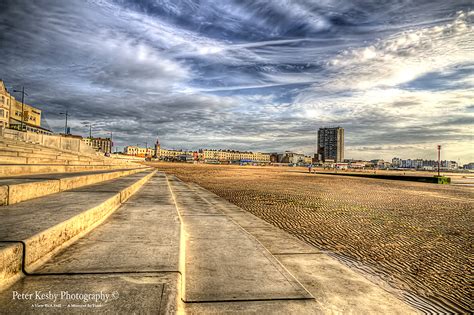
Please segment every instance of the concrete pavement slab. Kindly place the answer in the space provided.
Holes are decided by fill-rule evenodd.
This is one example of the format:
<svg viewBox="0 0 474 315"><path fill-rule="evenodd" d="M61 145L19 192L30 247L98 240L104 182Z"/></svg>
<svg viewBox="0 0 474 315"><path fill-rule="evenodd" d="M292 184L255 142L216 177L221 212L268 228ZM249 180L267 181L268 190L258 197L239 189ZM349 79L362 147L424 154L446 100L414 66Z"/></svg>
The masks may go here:
<svg viewBox="0 0 474 315"><path fill-rule="evenodd" d="M357 314L417 314L419 312L392 294L371 282L361 275L345 266L335 259L324 254L301 254L297 255L278 255L278 258L293 275L298 278L305 287L314 295L318 297L317 302L324 313L335 313L344 314L348 313Z"/></svg>
<svg viewBox="0 0 474 315"><path fill-rule="evenodd" d="M23 278L13 286L0 294L0 314L117 314L173 314L177 312L178 274L174 273L163 274L145 273L141 274L133 273L123 273L121 274L95 275L74 275L38 276Z"/></svg>
<svg viewBox="0 0 474 315"><path fill-rule="evenodd" d="M246 300L281 299L306 299L312 297L278 262L267 250L250 235L241 229L226 217L214 216L190 216L182 218L186 237L185 248L185 287L183 295L183 299L187 302Z"/></svg>
<svg viewBox="0 0 474 315"><path fill-rule="evenodd" d="M204 302L264 300L281 299L309 299L313 298L295 278L252 236L226 216L211 203L203 198L184 183L175 178L170 178L170 184L182 221L185 238L185 252L183 301L188 302Z"/></svg>

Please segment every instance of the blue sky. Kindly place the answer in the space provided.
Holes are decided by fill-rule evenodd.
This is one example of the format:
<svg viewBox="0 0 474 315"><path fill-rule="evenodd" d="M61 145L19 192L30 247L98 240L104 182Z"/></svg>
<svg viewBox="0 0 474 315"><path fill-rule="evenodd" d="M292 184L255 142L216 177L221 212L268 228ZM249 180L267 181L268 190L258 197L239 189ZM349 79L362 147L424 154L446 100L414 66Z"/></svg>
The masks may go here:
<svg viewBox="0 0 474 315"><path fill-rule="evenodd" d="M71 114L70 123L73 133L87 135L86 122L92 122L94 135L105 136L113 130L116 145L153 143L157 136L166 148L229 148L246 150L275 151L293 150L309 154L314 154L317 128L325 126L343 126L346 131L346 158L436 158L436 144L443 144L443 158L464 162L474 161L473 131L474 111L474 6L471 1L376 0L274 0L270 1L206 0L90 0L84 1L38 0L3 0L0 5L0 76L9 88L25 85L29 95L27 102L42 108L50 126L59 132L65 123L58 113L67 109Z"/></svg>

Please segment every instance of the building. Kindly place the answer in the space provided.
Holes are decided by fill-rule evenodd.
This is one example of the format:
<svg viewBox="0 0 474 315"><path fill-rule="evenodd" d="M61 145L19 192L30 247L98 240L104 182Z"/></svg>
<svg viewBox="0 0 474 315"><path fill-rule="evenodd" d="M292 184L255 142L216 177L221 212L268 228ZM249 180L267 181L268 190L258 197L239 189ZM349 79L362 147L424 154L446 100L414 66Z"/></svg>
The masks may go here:
<svg viewBox="0 0 474 315"><path fill-rule="evenodd" d="M304 164L305 162L305 158L304 154L301 154L288 151L285 151L285 153L280 155L279 156L278 162L280 163L297 164Z"/></svg>
<svg viewBox="0 0 474 315"><path fill-rule="evenodd" d="M391 163L387 162L382 159L374 159L369 162L371 163L373 168L380 169L387 169L391 167Z"/></svg>
<svg viewBox="0 0 474 315"><path fill-rule="evenodd" d="M144 148L136 146L126 146L124 149L124 154L132 156L144 157L148 157L155 156L155 150L151 148Z"/></svg>
<svg viewBox="0 0 474 315"><path fill-rule="evenodd" d="M10 111L10 107L11 97L4 85L3 81L0 80L0 128L9 128Z"/></svg>
<svg viewBox="0 0 474 315"><path fill-rule="evenodd" d="M321 128L318 130L317 143L317 160L323 162L333 161L337 163L338 162L343 162L344 158L344 129L340 127L335 127L333 128Z"/></svg>
<svg viewBox="0 0 474 315"><path fill-rule="evenodd" d="M474 162L470 162L472 163L465 164L463 165L463 169L468 170L474 170Z"/></svg>
<svg viewBox="0 0 474 315"><path fill-rule="evenodd" d="M206 162L240 162L247 163L245 162L266 163L270 162L270 153L252 152L247 151L225 150L214 150L204 149L200 151L200 158Z"/></svg>
<svg viewBox="0 0 474 315"><path fill-rule="evenodd" d="M394 157L392 160L392 167L395 168L399 168L401 165L401 159L397 157Z"/></svg>
<svg viewBox="0 0 474 315"><path fill-rule="evenodd" d="M30 131L45 134L52 134L52 132L45 128L41 127L41 121L42 111L39 109L27 104L17 101L14 96L9 93L1 79L0 81L0 127L14 129L22 131Z"/></svg>
<svg viewBox="0 0 474 315"><path fill-rule="evenodd" d="M112 142L110 138L92 138L88 137L90 138L84 138L83 141L88 145L92 147L97 151L104 153L112 153L112 146L113 146Z"/></svg>
<svg viewBox="0 0 474 315"><path fill-rule="evenodd" d="M429 170L436 170L438 166L438 161L434 160L412 159L408 159L392 158L392 167L395 168L406 169ZM457 161L450 161L444 160L440 162L440 170L457 170L459 167Z"/></svg>
<svg viewBox="0 0 474 315"><path fill-rule="evenodd" d="M203 149L198 151L176 150L165 149L161 147L161 145L158 138L155 143L154 149L148 148L140 148L136 146L127 146L124 150L124 154L138 156L152 156L157 159L171 161L185 161L189 162L196 161L203 161L209 163L221 163L244 162L270 163L270 154L266 153L229 150L215 150Z"/></svg>

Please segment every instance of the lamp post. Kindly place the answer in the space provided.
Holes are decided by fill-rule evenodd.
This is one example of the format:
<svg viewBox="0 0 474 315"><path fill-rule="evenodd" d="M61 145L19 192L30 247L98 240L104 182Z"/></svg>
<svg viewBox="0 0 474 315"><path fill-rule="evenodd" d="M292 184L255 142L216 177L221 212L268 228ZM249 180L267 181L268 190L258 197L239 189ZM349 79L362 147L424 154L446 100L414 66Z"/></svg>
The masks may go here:
<svg viewBox="0 0 474 315"><path fill-rule="evenodd" d="M67 109L64 113L62 112L58 113L61 115L65 115L65 129L64 134L66 135L68 134L67 129L68 128L67 125L68 117L69 115Z"/></svg>
<svg viewBox="0 0 474 315"><path fill-rule="evenodd" d="M113 147L113 133L114 132L110 131L110 153L112 153Z"/></svg>
<svg viewBox="0 0 474 315"><path fill-rule="evenodd" d="M437 146L438 152L438 165L437 169L438 173L438 177L440 177L440 157L441 145L439 145Z"/></svg>
<svg viewBox="0 0 474 315"><path fill-rule="evenodd" d="M89 138L92 139L92 123L90 122L82 122L81 124L86 127L88 126L89 128Z"/></svg>
<svg viewBox="0 0 474 315"><path fill-rule="evenodd" d="M21 103L22 103L21 120L21 131L23 131L24 119L24 96L25 94L28 95L25 91L24 86L22 86L22 90L15 90L14 88L13 92L22 93Z"/></svg>

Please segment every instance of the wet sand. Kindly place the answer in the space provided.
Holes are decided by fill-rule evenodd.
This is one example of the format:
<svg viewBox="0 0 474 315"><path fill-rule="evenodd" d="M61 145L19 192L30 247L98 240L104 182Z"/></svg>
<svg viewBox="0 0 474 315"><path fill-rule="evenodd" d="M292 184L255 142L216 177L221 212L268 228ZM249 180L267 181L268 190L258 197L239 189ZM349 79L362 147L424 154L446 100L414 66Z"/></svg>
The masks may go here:
<svg viewBox="0 0 474 315"><path fill-rule="evenodd" d="M308 174L303 168L202 165L171 163L158 163L154 165L184 180L194 182L274 225L323 250L383 281L392 288L411 293L428 301L439 310L450 310L461 313L470 312L472 292L470 278L472 274L472 234L474 187L443 185L340 176ZM404 299L411 300L409 293Z"/></svg>

